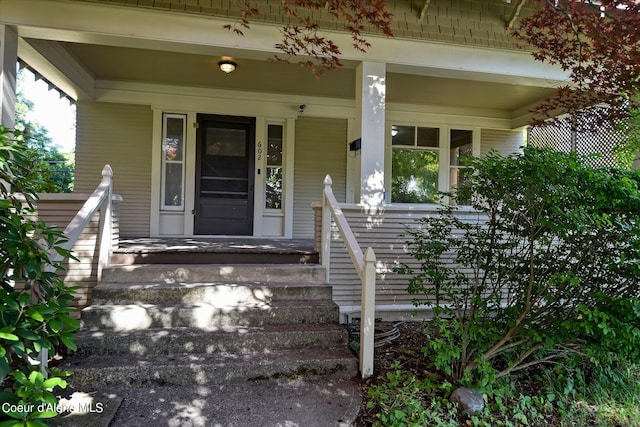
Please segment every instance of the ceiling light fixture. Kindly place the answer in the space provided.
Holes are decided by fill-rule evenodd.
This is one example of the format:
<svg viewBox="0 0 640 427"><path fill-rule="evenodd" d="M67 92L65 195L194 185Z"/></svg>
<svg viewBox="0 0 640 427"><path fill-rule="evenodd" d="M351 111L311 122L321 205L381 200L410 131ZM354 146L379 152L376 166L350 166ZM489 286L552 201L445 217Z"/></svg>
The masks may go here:
<svg viewBox="0 0 640 427"><path fill-rule="evenodd" d="M235 62L227 60L223 60L218 63L220 70L227 74L231 73L236 69L237 65Z"/></svg>

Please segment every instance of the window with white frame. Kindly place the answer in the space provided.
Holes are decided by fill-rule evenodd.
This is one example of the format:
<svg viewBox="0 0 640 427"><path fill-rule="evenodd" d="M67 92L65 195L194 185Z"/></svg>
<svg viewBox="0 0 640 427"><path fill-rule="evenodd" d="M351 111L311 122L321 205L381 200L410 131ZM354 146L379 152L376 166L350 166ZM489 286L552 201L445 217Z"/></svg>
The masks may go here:
<svg viewBox="0 0 640 427"><path fill-rule="evenodd" d="M186 135L186 115L174 114L163 114L162 147L162 175L161 206L162 210L167 210L182 211L184 208L184 155Z"/></svg>
<svg viewBox="0 0 640 427"><path fill-rule="evenodd" d="M439 166L439 141L440 129L433 127L422 127L393 125L392 130L392 156L391 201L397 203L433 203L437 201Z"/></svg>
<svg viewBox="0 0 640 427"><path fill-rule="evenodd" d="M473 154L473 131L436 126L430 127L426 126L392 125L391 130L391 199L392 203L436 203L439 197L438 193L440 189L447 189L452 190L467 177L466 172L467 161ZM446 134L449 138L440 138Z"/></svg>
<svg viewBox="0 0 640 427"><path fill-rule="evenodd" d="M455 187L465 182L469 177L469 170L467 167L467 162L473 155L473 132L469 130L450 129L449 162L449 187L451 191L455 190ZM469 202L467 201L457 200L460 202Z"/></svg>
<svg viewBox="0 0 640 427"><path fill-rule="evenodd" d="M283 162L283 125L275 124L268 124L267 153L267 160L265 182L265 209L282 209Z"/></svg>

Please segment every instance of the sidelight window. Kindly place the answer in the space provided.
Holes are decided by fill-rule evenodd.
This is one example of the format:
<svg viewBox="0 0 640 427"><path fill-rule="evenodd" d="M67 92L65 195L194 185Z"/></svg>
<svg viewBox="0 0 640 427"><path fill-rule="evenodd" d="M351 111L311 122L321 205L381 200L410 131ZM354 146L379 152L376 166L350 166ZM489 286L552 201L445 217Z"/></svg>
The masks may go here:
<svg viewBox="0 0 640 427"><path fill-rule="evenodd" d="M265 209L282 209L282 203L283 167L283 125L268 124L268 128L267 159L265 183L266 194L265 195Z"/></svg>
<svg viewBox="0 0 640 427"><path fill-rule="evenodd" d="M161 208L165 210L183 211L184 207L184 151L186 136L186 116L177 114L163 114L162 149L162 193Z"/></svg>

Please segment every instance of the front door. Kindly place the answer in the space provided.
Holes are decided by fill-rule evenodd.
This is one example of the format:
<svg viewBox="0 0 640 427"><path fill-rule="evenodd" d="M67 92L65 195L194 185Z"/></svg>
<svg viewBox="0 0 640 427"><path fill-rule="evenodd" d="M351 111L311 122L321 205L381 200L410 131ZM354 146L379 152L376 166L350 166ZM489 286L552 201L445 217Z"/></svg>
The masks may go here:
<svg viewBox="0 0 640 427"><path fill-rule="evenodd" d="M195 203L194 233L198 235L253 235L253 203L255 118L230 116L198 115L196 188Z"/></svg>

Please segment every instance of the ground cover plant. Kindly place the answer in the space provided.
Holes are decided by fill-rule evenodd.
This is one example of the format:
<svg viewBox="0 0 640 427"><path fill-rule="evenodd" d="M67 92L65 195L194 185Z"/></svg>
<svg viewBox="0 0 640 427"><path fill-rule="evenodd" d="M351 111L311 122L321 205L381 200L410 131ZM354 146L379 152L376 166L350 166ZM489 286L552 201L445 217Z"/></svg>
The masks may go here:
<svg viewBox="0 0 640 427"><path fill-rule="evenodd" d="M80 322L70 316L74 289L66 288L54 271L61 265L49 261L49 250L54 249L67 257L71 254L58 246L64 239L63 233L34 218L35 188L41 178L31 160L25 155L28 151L27 145L7 129L0 126L0 402L2 406L0 413L0 426L46 426L44 421L57 415L57 399L53 393L56 388L65 388L67 372L62 372L54 367L42 368L37 360L42 348L52 356L61 345L75 350L74 333Z"/></svg>
<svg viewBox="0 0 640 427"><path fill-rule="evenodd" d="M408 250L417 263L401 265L396 272L410 276L409 292L414 295L414 304L432 308L433 318L418 331L424 342L417 348L408 349L419 369L407 369L406 362L389 365L376 385L368 389L368 409L376 412L370 421L379 425L489 425L586 425L593 421L606 426L606 417L596 410L606 405L614 415L610 425L640 425L637 405L640 395L636 381L640 356L640 308L638 279L640 254L640 176L637 171L595 169L584 164L577 155L526 148L524 154L505 157L494 152L470 162L474 173L451 197L452 204L441 207L439 214L421 219L417 227L408 228ZM487 403L484 413L464 416L446 397L461 384L483 392ZM470 201L480 221L458 214L457 202Z"/></svg>

